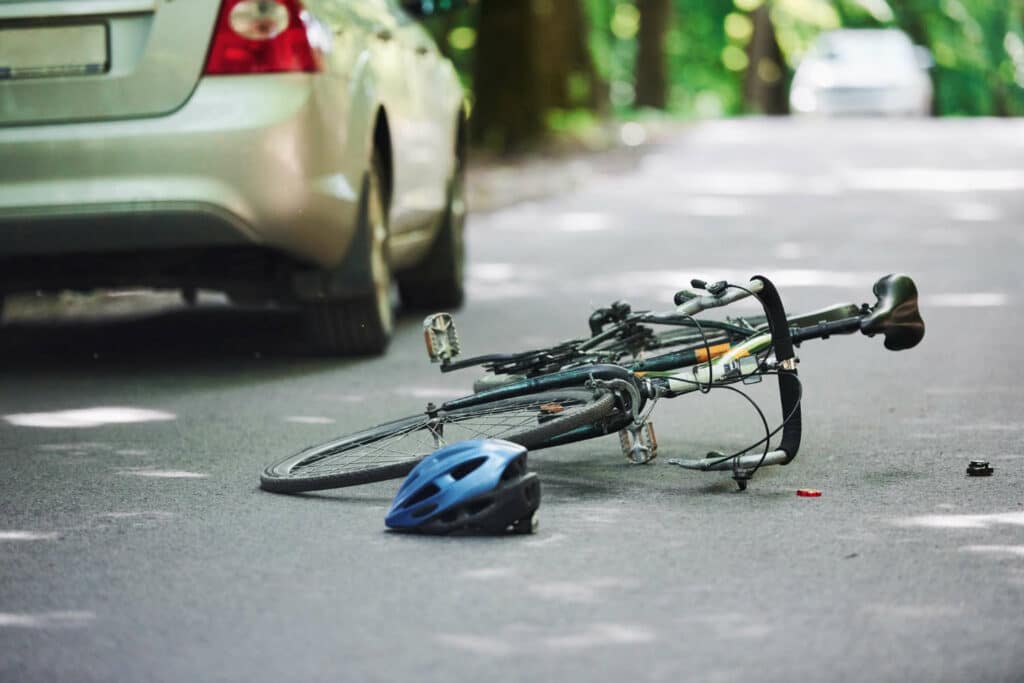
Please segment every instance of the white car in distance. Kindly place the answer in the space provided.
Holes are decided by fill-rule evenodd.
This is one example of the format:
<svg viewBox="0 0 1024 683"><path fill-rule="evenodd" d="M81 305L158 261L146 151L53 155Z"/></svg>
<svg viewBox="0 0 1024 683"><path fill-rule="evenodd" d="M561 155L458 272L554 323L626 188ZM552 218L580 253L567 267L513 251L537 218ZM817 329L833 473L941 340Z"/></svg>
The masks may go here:
<svg viewBox="0 0 1024 683"><path fill-rule="evenodd" d="M790 106L792 113L831 116L881 115L896 116L928 116L932 109L933 88L929 72L933 62L927 48L914 45L905 33L897 29L841 29L822 33L797 67L790 90Z"/></svg>

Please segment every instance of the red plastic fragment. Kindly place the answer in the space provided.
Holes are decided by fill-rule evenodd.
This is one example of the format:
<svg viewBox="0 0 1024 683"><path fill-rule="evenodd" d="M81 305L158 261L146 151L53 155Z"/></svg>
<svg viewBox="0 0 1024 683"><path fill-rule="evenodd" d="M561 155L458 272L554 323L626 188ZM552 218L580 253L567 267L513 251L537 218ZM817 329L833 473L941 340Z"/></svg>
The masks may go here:
<svg viewBox="0 0 1024 683"><path fill-rule="evenodd" d="M820 490L812 489L799 489L796 491L796 495L802 497L819 497L823 494Z"/></svg>

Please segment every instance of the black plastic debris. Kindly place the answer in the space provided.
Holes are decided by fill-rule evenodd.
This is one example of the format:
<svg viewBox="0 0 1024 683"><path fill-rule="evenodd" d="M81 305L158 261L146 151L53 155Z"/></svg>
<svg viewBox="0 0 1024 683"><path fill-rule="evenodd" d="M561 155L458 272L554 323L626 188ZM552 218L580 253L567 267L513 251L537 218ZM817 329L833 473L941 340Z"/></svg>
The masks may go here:
<svg viewBox="0 0 1024 683"><path fill-rule="evenodd" d="M966 470L967 475L972 476L989 476L993 474L994 470L990 465L988 461L978 460L971 460Z"/></svg>

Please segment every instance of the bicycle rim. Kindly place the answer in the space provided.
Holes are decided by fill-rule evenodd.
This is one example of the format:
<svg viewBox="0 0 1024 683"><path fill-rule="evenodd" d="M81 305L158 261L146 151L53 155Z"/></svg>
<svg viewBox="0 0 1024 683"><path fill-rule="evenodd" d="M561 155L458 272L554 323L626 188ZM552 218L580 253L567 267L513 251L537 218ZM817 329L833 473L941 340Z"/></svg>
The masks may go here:
<svg viewBox="0 0 1024 683"><path fill-rule="evenodd" d="M434 419L425 414L403 418L308 448L266 468L261 476L261 487L269 491L291 493L349 486L403 477L425 456L445 445L472 438L502 438L534 449L543 447L547 441L579 426L599 421L614 409L614 397L609 391L595 392L581 389L542 392L450 411L440 411Z"/></svg>

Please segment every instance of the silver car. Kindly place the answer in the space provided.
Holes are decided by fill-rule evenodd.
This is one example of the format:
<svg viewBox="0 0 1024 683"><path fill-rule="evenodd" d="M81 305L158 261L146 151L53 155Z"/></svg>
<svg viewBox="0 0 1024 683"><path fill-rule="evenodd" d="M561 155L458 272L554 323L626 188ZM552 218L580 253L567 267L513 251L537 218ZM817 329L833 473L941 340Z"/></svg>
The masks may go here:
<svg viewBox="0 0 1024 683"><path fill-rule="evenodd" d="M454 68L398 0L65 0L0 0L0 293L135 286L219 289L237 300L274 302L302 307L311 342L323 352L372 353L384 350L394 328L390 291L395 279L404 304L413 307L455 307L462 300L465 120L462 89Z"/></svg>
<svg viewBox="0 0 1024 683"><path fill-rule="evenodd" d="M837 115L888 115L925 116L931 112L933 89L928 70L933 62L926 48L914 45L905 33L897 29L842 29L822 33L796 69L790 91L791 110L798 114Z"/></svg>

